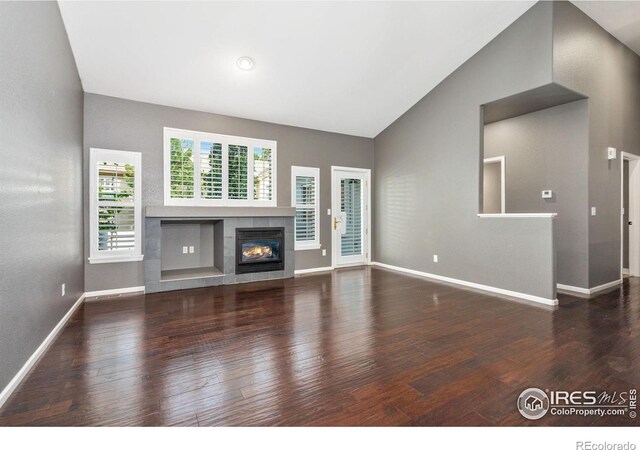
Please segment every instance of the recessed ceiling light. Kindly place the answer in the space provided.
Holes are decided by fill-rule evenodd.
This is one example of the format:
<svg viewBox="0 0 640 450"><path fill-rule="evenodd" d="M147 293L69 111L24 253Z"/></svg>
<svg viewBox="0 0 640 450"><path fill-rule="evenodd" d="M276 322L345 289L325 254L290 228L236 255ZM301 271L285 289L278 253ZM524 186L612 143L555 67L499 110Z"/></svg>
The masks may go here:
<svg viewBox="0 0 640 450"><path fill-rule="evenodd" d="M237 60L237 66L242 70L250 70L254 68L254 62L250 57L245 56L241 57Z"/></svg>

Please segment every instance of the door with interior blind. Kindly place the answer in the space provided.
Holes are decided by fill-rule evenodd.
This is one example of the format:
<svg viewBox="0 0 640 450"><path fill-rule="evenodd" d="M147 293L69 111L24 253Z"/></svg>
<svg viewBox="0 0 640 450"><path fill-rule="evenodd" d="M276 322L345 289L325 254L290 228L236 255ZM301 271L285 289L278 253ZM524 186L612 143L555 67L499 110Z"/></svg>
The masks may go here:
<svg viewBox="0 0 640 450"><path fill-rule="evenodd" d="M334 267L340 267L367 264L369 260L370 232L369 228L370 216L369 200L370 196L370 170L344 167L332 167L332 258Z"/></svg>

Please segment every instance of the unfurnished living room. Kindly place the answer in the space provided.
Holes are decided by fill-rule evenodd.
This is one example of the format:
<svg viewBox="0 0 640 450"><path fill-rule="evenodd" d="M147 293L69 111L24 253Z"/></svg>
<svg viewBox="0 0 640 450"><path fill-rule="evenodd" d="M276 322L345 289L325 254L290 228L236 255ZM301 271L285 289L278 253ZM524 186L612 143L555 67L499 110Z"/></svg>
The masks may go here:
<svg viewBox="0 0 640 450"><path fill-rule="evenodd" d="M543 427L635 427L637 389L640 383L640 3L619 1L327 2L0 1L0 249L0 433L14 427L324 427Z"/></svg>

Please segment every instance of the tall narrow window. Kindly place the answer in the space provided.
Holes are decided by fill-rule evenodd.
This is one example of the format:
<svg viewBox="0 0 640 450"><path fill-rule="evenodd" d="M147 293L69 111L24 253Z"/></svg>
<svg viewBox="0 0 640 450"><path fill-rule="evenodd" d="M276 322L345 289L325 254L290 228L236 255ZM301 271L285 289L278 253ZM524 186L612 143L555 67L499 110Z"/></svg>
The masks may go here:
<svg viewBox="0 0 640 450"><path fill-rule="evenodd" d="M194 198L194 140L190 139L171 138L170 143L171 152L170 156L171 190L171 196L174 198Z"/></svg>
<svg viewBox="0 0 640 450"><path fill-rule="evenodd" d="M228 196L229 200L244 200L248 199L248 149L246 146L234 145L229 145L228 158Z"/></svg>
<svg viewBox="0 0 640 450"><path fill-rule="evenodd" d="M278 144L274 141L167 128L164 131L165 147L165 160L164 191L165 205L220 206L276 206L276 148Z"/></svg>
<svg viewBox="0 0 640 450"><path fill-rule="evenodd" d="M201 197L205 199L223 199L223 168L222 144L213 142L201 141L200 148Z"/></svg>
<svg viewBox="0 0 640 450"><path fill-rule="evenodd" d="M320 248L319 223L319 168L292 166L292 206L296 208L295 229L295 250L316 249Z"/></svg>
<svg viewBox="0 0 640 450"><path fill-rule="evenodd" d="M253 168L254 200L261 200L268 201L272 199L272 183L273 179L272 160L272 156L271 149L260 147L253 147Z"/></svg>
<svg viewBox="0 0 640 450"><path fill-rule="evenodd" d="M90 215L91 234L90 239L90 263L133 261L142 260L141 250L140 187L141 159L140 153L98 149L91 149L90 158Z"/></svg>

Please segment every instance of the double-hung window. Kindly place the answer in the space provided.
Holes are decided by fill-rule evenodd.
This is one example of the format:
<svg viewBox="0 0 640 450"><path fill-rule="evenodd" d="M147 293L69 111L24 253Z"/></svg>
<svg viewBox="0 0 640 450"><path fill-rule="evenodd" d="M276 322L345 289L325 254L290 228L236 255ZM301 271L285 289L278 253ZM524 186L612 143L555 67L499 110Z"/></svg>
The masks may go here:
<svg viewBox="0 0 640 450"><path fill-rule="evenodd" d="M134 261L142 261L141 243L141 154L137 152L118 151L92 148L90 154L90 263L100 263Z"/></svg>
<svg viewBox="0 0 640 450"><path fill-rule="evenodd" d="M320 249L319 222L319 168L292 166L292 172L291 177L292 183L292 198L291 202L292 206L296 208L295 227L295 250L316 249Z"/></svg>
<svg viewBox="0 0 640 450"><path fill-rule="evenodd" d="M164 128L165 152L164 196L166 205L231 206L276 206L276 142L272 141L183 130Z"/></svg>

